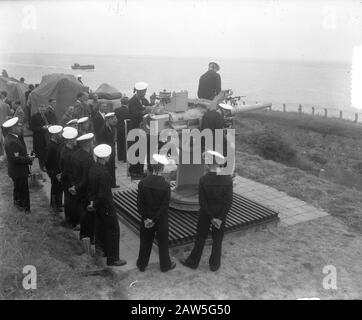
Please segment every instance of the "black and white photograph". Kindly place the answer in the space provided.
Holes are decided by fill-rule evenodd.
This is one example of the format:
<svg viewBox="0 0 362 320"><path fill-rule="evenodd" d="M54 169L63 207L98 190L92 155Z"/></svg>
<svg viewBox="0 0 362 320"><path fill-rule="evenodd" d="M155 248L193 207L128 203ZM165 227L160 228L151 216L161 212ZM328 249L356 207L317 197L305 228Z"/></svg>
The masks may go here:
<svg viewBox="0 0 362 320"><path fill-rule="evenodd" d="M170 318L189 316L230 317L237 314L236 300L358 300L362 298L362 1L240 0L59 0L0 1L0 300L117 300L126 303L125 313L131 318L147 317Z"/></svg>

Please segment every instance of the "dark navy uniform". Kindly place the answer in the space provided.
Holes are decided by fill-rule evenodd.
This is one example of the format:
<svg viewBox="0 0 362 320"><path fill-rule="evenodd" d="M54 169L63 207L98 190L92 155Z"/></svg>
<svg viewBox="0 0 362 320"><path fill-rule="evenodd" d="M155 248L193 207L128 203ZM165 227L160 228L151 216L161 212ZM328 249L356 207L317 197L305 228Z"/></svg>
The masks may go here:
<svg viewBox="0 0 362 320"><path fill-rule="evenodd" d="M68 189L74 185L72 182L72 171L73 165L72 158L72 154L75 150L70 148L65 144L60 150L60 163L59 165L61 173L61 183L64 193L64 206L65 220L67 224L74 228L79 224L80 220L80 214L75 205L76 203L76 195L71 195Z"/></svg>
<svg viewBox="0 0 362 320"><path fill-rule="evenodd" d="M200 208L195 245L190 255L186 260L187 265L195 269L199 264L207 236L210 228L211 221L214 217L223 220L220 229L218 229L212 226L212 237L213 241L212 248L212 252L209 261L210 267L216 270L220 267L222 243L227 214L231 207L233 192L233 183L230 175L218 175L214 172L209 172L201 178L199 185L199 200Z"/></svg>
<svg viewBox="0 0 362 320"><path fill-rule="evenodd" d="M119 260L119 244L120 234L118 222L113 202L111 178L108 169L104 164L96 163L90 168L88 177L89 183L89 197L90 201L93 201L93 206L96 210L95 215L95 240L96 246L99 245L107 258L107 265Z"/></svg>
<svg viewBox="0 0 362 320"><path fill-rule="evenodd" d="M145 106L150 106L150 105L149 101L145 98L143 98L139 99L136 94L129 100L128 107L131 120L131 128L129 129L139 128L141 123L142 122L145 109ZM143 175L144 171L143 166L144 168L144 164L140 163L136 163L138 164L131 164L129 168L129 171L131 175L139 176ZM130 145L137 142L137 138L135 142L130 142ZM138 156L138 154L135 155Z"/></svg>
<svg viewBox="0 0 362 320"><path fill-rule="evenodd" d="M72 166L72 177L71 179L72 183L75 187L77 193L75 198L76 200L76 207L75 209L79 211L80 215L80 238L89 237L94 243L94 218L93 214L87 211L87 206L89 205L88 188L88 178L89 170L94 163L92 154L87 152L81 148L79 148L73 153L71 158Z"/></svg>
<svg viewBox="0 0 362 320"><path fill-rule="evenodd" d="M167 271L171 265L171 260L169 255L168 240L168 210L170 198L170 184L161 176L153 175L149 175L140 181L138 187L138 199L137 197L138 210L141 216L140 237L140 247L137 265L140 270L145 269L148 264L155 235L156 235L159 249L159 253L160 267L162 271ZM152 220L155 224L152 228L145 228L144 222L147 218Z"/></svg>
<svg viewBox="0 0 362 320"><path fill-rule="evenodd" d="M198 98L203 99L213 100L221 91L221 79L220 75L216 72L212 70L209 70L201 76L199 80L198 93Z"/></svg>
<svg viewBox="0 0 362 320"><path fill-rule="evenodd" d="M50 202L52 207L56 208L60 208L62 205L62 196L63 192L62 187L60 182L56 177L60 172L58 157L59 155L59 150L60 143L50 140L47 150L45 165L46 169L51 181L51 198Z"/></svg>
<svg viewBox="0 0 362 320"><path fill-rule="evenodd" d="M13 180L14 184L13 197L14 203L22 207L27 211L30 211L30 203L28 181L28 176L30 172L29 167L32 163L31 158L28 157L27 152L26 146L23 140L19 139L19 136L13 135L15 134L8 133L5 139L5 149L7 157L8 165L8 173L9 177Z"/></svg>
<svg viewBox="0 0 362 320"><path fill-rule="evenodd" d="M97 143L101 143L99 141L100 136L100 132L101 128L105 125L105 120L101 113L100 112L96 112L92 120L93 122L93 126L95 138Z"/></svg>
<svg viewBox="0 0 362 320"><path fill-rule="evenodd" d="M119 161L126 161L126 149L125 145L127 136L126 137L125 130L125 126L124 121L128 119L131 119L130 114L126 105L122 105L121 107L115 109L115 114L117 118L117 156Z"/></svg>
<svg viewBox="0 0 362 320"><path fill-rule="evenodd" d="M46 113L42 115L40 112L36 112L31 118L30 124L30 128L33 132L33 149L39 161L40 168L43 169L45 165L46 155L46 150L49 139L49 134L47 130L44 126L54 124L52 118Z"/></svg>
<svg viewBox="0 0 362 320"><path fill-rule="evenodd" d="M108 124L104 124L100 129L97 143L100 144L106 144L112 147L112 152L106 165L109 171L111 179L112 187L116 187L115 163L115 133L112 127L107 125Z"/></svg>

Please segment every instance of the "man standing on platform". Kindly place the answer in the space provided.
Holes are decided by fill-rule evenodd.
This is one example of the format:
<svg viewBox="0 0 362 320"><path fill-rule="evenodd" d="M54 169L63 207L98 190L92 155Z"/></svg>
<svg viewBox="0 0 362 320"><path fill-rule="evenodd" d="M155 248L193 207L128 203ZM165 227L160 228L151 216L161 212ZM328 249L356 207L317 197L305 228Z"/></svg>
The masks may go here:
<svg viewBox="0 0 362 320"><path fill-rule="evenodd" d="M76 139L78 135L77 129L70 127L65 127L63 131L62 136L65 140L64 147L60 151L60 161L59 159L60 167L60 179L61 183L64 193L64 202L65 224L72 228L76 228L80 221L78 209L75 207L76 201L76 194L72 195L69 190L72 186L72 170L73 168L72 157L76 144Z"/></svg>
<svg viewBox="0 0 362 320"><path fill-rule="evenodd" d="M218 64L214 62L210 62L209 64L208 71L201 76L199 80L198 93L198 98L203 99L213 100L221 91L221 78L218 72L220 68Z"/></svg>
<svg viewBox="0 0 362 320"><path fill-rule="evenodd" d="M112 148L106 144L100 144L94 148L94 154L96 158L96 163L91 168L89 172L89 190L90 204L88 208L90 212L94 211L95 217L95 226L96 226L95 241L97 246L99 244L104 253L107 258L107 266L121 266L126 264L126 260L119 260L119 249L120 233L118 221L113 202L111 179L106 163L108 162L112 152Z"/></svg>
<svg viewBox="0 0 362 320"><path fill-rule="evenodd" d="M23 140L19 139L22 133L22 124L18 122L18 118L14 117L7 121L2 125L8 132L5 138L5 148L8 164L8 175L13 181L14 185L13 196L14 204L25 211L25 213L30 213L30 202L28 182L28 176L30 172L29 167L32 164L35 157L27 154L26 146Z"/></svg>
<svg viewBox="0 0 362 320"><path fill-rule="evenodd" d="M112 152L107 163L107 167L109 171L111 178L111 182L112 188L119 188L119 185L116 184L115 163L115 132L114 128L117 123L117 119L115 116L115 112L110 112L105 115L105 123L100 129L99 133L99 137L97 141L98 144L106 144L112 147Z"/></svg>
<svg viewBox="0 0 362 320"><path fill-rule="evenodd" d="M55 213L62 212L63 192L61 184L57 177L60 172L59 164L58 159L58 150L61 140L61 134L64 127L57 125L49 126L48 130L50 134L50 141L47 148L47 153L46 157L45 166L51 182L50 200L50 204L52 208Z"/></svg>
<svg viewBox="0 0 362 320"><path fill-rule="evenodd" d="M105 116L108 112L109 109L107 104L106 103L102 103L100 106L99 110L95 113L92 120L93 120L93 126L96 142L96 143L100 143L99 140L99 136L101 128L104 126L105 122Z"/></svg>
<svg viewBox="0 0 362 320"><path fill-rule="evenodd" d="M155 95L152 95L151 104L145 97L147 90L148 84L144 82L139 82L135 84L134 90L135 94L129 101L128 106L131 119L131 129L139 128L144 116L148 111L150 106L154 104L155 100ZM143 170L144 164L142 163L135 164L130 164L129 171L133 179L141 179L144 175L144 168Z"/></svg>
<svg viewBox="0 0 362 320"><path fill-rule="evenodd" d="M209 171L200 179L199 186L199 199L200 209L197 228L195 244L193 249L189 256L186 260L180 260L181 264L192 269L196 269L199 264L205 243L211 224L212 228L212 238L213 242L211 255L209 259L210 271L217 271L221 264L221 259L222 243L224 232L226 217L231 207L233 194L233 183L230 175L224 175L220 174L220 170L219 163L226 160L221 154L214 151L207 151L205 154L205 161L208 165Z"/></svg>
<svg viewBox="0 0 362 320"><path fill-rule="evenodd" d="M155 154L152 157L154 164L150 163L148 166L150 174L140 181L138 187L138 192L137 201L138 211L141 216L140 237L140 245L139 254L137 262L137 266L141 272L145 271L148 264L155 235L157 236L159 251L160 268L162 272L166 272L175 268L176 263L170 260L168 241L168 212L170 197L170 184L161 176L164 166L169 163L167 157L163 155Z"/></svg>

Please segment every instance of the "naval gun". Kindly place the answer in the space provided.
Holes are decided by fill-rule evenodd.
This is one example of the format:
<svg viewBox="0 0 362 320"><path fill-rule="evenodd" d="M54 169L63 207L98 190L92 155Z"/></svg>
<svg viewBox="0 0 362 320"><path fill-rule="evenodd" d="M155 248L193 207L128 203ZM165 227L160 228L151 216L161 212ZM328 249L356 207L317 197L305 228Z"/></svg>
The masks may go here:
<svg viewBox="0 0 362 320"><path fill-rule="evenodd" d="M239 105L241 96L235 97L230 89L223 91L212 100L202 99L189 99L187 91L175 92L171 93L164 90L157 96L156 105L145 115L140 127L150 135L151 122L156 121L158 133L165 129L174 129L181 135L183 129L201 129L202 119L205 113L209 110L216 110L220 103L225 103L230 105L233 109L224 112L225 129L233 127L235 117L239 114L250 111L269 109L272 103L260 103ZM205 164L201 163L193 163L194 157L190 154L190 163L182 163L181 150L187 148L191 153L198 152L202 150L195 150L195 143L192 147L193 141L182 141L182 137L179 145L178 160L173 159L176 164L176 182L172 189L171 196L170 207L189 212L195 211L199 211L198 194L198 188L199 180L205 172ZM231 143L227 138L226 143Z"/></svg>

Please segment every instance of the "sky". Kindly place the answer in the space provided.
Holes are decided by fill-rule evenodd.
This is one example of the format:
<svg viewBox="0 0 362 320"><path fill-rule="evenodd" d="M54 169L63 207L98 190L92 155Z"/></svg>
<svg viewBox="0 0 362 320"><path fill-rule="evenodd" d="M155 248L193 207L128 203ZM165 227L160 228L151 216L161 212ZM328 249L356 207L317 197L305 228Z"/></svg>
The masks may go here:
<svg viewBox="0 0 362 320"><path fill-rule="evenodd" d="M158 0L54 1L0 1L0 53L43 53L100 54L207 57L211 59L226 58L238 58L296 60L328 60L351 61L354 47L362 43L362 0L327 1L271 0L238 1L234 0L215 1L207 0Z"/></svg>

